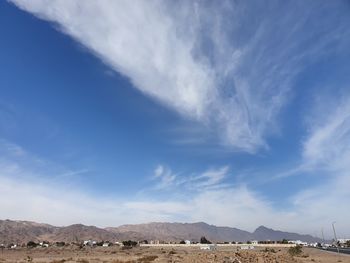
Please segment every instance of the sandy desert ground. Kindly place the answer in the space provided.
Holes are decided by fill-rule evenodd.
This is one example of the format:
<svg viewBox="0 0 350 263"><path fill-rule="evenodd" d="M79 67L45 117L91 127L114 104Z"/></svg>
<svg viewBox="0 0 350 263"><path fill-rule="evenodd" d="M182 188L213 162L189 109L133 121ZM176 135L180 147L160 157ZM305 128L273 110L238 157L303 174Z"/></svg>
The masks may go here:
<svg viewBox="0 0 350 263"><path fill-rule="evenodd" d="M136 263L165 262L170 263L181 262L190 263L200 262L243 263L247 262L252 263L304 263L308 262L331 263L341 262L346 263L350 263L350 256L308 248L303 248L303 255L296 257L290 256L285 248L274 248L275 252L261 249L246 251L222 247L215 251L202 251L197 248L156 248L138 247L130 249L124 249L117 247L113 247L105 248L101 247L95 248L85 248L81 249L72 247L58 248L51 247L49 248L37 248L31 249L21 248L14 250L8 250L4 249L0 254L0 263L15 262L34 262L67 263L73 262L84 263Z"/></svg>

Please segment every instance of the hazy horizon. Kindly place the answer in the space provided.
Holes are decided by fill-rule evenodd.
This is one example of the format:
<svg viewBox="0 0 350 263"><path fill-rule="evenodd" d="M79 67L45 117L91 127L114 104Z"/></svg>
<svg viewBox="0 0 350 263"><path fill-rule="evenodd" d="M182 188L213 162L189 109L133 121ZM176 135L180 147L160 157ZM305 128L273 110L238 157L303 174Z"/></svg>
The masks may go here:
<svg viewBox="0 0 350 263"><path fill-rule="evenodd" d="M321 236L322 228L327 239L333 237L332 226L334 221L338 237L350 237L350 214L347 202L350 198L350 28L350 3L345 0L323 2L317 1L220 1L110 1L11 0L0 2L0 192L0 218L41 222L59 226L79 223L103 227L152 222L205 222L213 225L234 227L251 232L261 225L278 230Z"/></svg>

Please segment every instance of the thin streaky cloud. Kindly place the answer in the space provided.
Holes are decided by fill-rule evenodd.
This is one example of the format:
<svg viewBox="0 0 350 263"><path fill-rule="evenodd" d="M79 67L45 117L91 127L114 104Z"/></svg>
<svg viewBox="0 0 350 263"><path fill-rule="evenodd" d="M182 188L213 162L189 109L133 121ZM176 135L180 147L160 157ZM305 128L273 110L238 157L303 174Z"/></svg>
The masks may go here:
<svg viewBox="0 0 350 263"><path fill-rule="evenodd" d="M92 196L71 184L71 180L53 181L42 180L52 176L57 167L49 162L42 160L46 167L38 167L35 162L28 166L28 162L8 153L6 160L1 163L0 183L0 192L8 198L0 200L1 214L10 215L12 219L25 220L30 220L58 225L67 225L75 223L94 224L98 226L114 226L126 223L141 223L154 221L191 222L205 221L211 224L232 226L252 231L260 224L276 228L308 233L317 226L329 221L337 210L331 203L336 202L345 209L344 218L347 219L346 203L338 201L348 197L349 177L340 175L332 185L337 191L325 195L325 185L298 192L290 198L291 206L287 208L276 208L270 199L244 185L227 185L222 178L222 173L230 174L227 166L219 167L216 171L212 168L199 174L186 177L189 187L184 184L167 192L167 196L161 200L154 195L145 193L141 196L128 196L127 198L118 196ZM199 178L208 173L215 174L216 182L207 187L201 187ZM157 166L156 171L158 178L168 170ZM346 227L347 223L340 218L339 223ZM339 228L345 234L349 232L344 228ZM322 209L319 208L321 204L326 204ZM26 202L23 202L23 196L26 196ZM25 158L31 159L30 153ZM17 183L21 177L21 184Z"/></svg>
<svg viewBox="0 0 350 263"><path fill-rule="evenodd" d="M228 165L216 168L211 168L204 171L200 173L190 174L179 173L175 173L169 168L164 165L159 165L155 168L153 178L156 183L156 190L173 188L174 189L179 187L192 190L199 191L205 189L217 189L230 187L231 185L224 182L230 174L230 169Z"/></svg>
<svg viewBox="0 0 350 263"><path fill-rule="evenodd" d="M293 6L294 13L288 11L282 18L276 9L272 16L269 8L261 8L259 24L251 23L241 12L245 7L228 0L219 5L208 4L198 2L137 1L137 3L128 1L80 1L36 0L30 1L12 0L17 6L41 18L58 24L61 30L89 49L93 53L118 72L128 77L137 89L187 118L205 123L214 128L223 144L248 152L253 152L262 147L269 148L264 137L279 130L275 120L280 110L286 103L286 97L291 91L295 78L312 54L326 52L324 47L335 42L339 35L339 31L332 31L324 38L321 46L308 45L309 37L299 33L308 27L307 20L309 9L300 3ZM244 38L239 24L247 27ZM301 17L295 24L295 12ZM312 34L319 35L316 27ZM279 23L274 23L278 17ZM290 23L295 25L290 29ZM270 12L267 16L264 12Z"/></svg>

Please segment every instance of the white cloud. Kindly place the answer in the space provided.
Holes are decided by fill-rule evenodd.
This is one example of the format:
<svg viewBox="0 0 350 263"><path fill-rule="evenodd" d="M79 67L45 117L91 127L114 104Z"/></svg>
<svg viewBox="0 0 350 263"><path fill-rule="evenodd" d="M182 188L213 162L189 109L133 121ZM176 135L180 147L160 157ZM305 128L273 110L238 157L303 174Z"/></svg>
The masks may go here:
<svg viewBox="0 0 350 263"><path fill-rule="evenodd" d="M160 188L165 188L171 185L175 182L177 176L174 174L173 174L171 170L167 168L162 165L158 165L154 171L154 179L160 180L160 183L155 187Z"/></svg>
<svg viewBox="0 0 350 263"><path fill-rule="evenodd" d="M350 218L350 213L347 202L350 198L350 143L350 95L344 95L340 97L335 95L332 97L328 95L326 96L320 96L318 105L316 104L312 120L308 123L309 127L309 133L303 145L303 157L302 172L316 171L324 175L318 175L315 179L315 184L299 192L291 199L300 215L306 215L305 220L310 223L312 222L316 225L321 225L327 223L329 228L331 221L337 221L337 227L343 235L350 235L348 230L349 226L347 219Z"/></svg>
<svg viewBox="0 0 350 263"><path fill-rule="evenodd" d="M60 174L74 173L69 171L64 172L55 165L44 160L35 163L30 160L39 160L24 149L13 144L6 143L1 145L0 176L0 193L4 198L0 198L0 218L7 218L21 220L30 220L58 225L66 225L76 223L101 226L116 226L122 224L142 223L154 221L187 222L203 221L211 224L232 226L252 231L260 224L279 229L313 234L324 226L326 235L330 236L331 232L327 232L327 223L336 220L339 233L348 234L348 222L349 214L346 208L347 203L340 200L348 200L349 196L348 190L350 185L349 177L345 176L329 185L335 187L336 192L326 190L328 185L313 189L300 193L291 200L292 207L284 208L275 208L273 204L263 196L242 185L213 188L212 186L220 185L229 173L228 167L224 166L217 169L210 169L198 175L188 176L186 182L179 182L175 180L174 184L183 183L177 189L176 193L169 191L160 201L156 192L145 194L141 196L131 195L127 197L91 195L83 191L68 178L64 176L59 180L53 180L58 169ZM163 166L158 166L154 173L160 178L168 169ZM199 186L204 182L210 182L210 186L203 186ZM19 156L15 154L19 148L23 154ZM7 149L4 145L11 145Z"/></svg>
<svg viewBox="0 0 350 263"><path fill-rule="evenodd" d="M158 212L162 211L167 214L163 207L169 207L175 211L169 218L173 220L177 218L190 222L203 221L219 225L225 225L239 227L252 231L257 225L264 225L274 228L291 231L320 235L320 229L323 228L327 238L332 238L330 223L336 220L339 234L343 236L349 235L347 219L350 215L348 211L346 202L350 197L349 189L350 185L350 178L347 173L335 174L328 180L317 180L314 185L296 192L290 196L283 197L286 207L279 206L280 200L271 201L243 185L223 184L230 171L228 165L214 169L209 169L199 174L187 175L179 174L171 183L166 185L166 189L170 189L177 196L181 196L181 192L186 194L186 200L175 200L168 205L165 201L149 201L135 204L141 211L143 206L148 211ZM299 166L293 174L312 170L311 166L305 164L305 167ZM156 170L160 175L164 173L162 166L158 166ZM168 198L172 198L171 193Z"/></svg>
<svg viewBox="0 0 350 263"><path fill-rule="evenodd" d="M303 143L302 154L300 162L297 166L268 179L284 179L288 177L294 176L296 181L303 180L303 176L309 176L308 180L312 179L313 183L289 197L290 205L289 210L293 216L293 222L290 227L308 227L312 230L312 227L325 228L327 233L328 238L333 238L331 228L331 222L336 221L338 230L341 236L350 236L348 219L350 214L346 200L350 200L350 143L350 95L342 92L342 95L332 94L318 94L309 113L307 123L308 132ZM302 217L303 223L300 220Z"/></svg>
<svg viewBox="0 0 350 263"><path fill-rule="evenodd" d="M318 45L308 45L311 35L318 37L321 30L328 29L327 16L323 16L321 28L312 28L308 34L302 34L303 30L308 30L306 20L310 17L304 5L295 5L292 9L281 16L278 7L269 8L248 7L242 2L224 1L219 5L202 2L136 1L87 1L34 0L30 1L12 0L17 6L43 19L57 23L62 31L70 36L87 48L115 70L128 77L136 88L187 118L201 122L220 135L223 143L252 153L259 147L266 146L265 135L276 130L275 119L281 107L285 104L286 96L290 89L295 76L305 66L304 59L320 51L324 54L323 47L335 40L340 35L339 30L330 30L326 37L318 41ZM258 17L256 24L245 13Z"/></svg>
<svg viewBox="0 0 350 263"><path fill-rule="evenodd" d="M204 221L221 225L226 224L248 228L253 228L258 224L252 215L263 211L265 206L264 201L259 201L246 189L214 190L204 190L185 200L172 200L172 195L162 201L148 197L136 199L131 198L128 200L116 197L111 198L91 196L72 186L68 187L65 183L41 181L40 177L33 177L31 173L27 174L20 170L22 180L17 180L19 171L11 169L11 164L8 170L3 164L0 176L1 183L0 188L1 195L7 198L0 198L1 217L22 220L31 220L59 225L78 223L92 224L102 226L114 226L127 223L143 223L153 221L185 221L189 222ZM259 221L263 222L262 216ZM267 216L267 211L263 214Z"/></svg>
<svg viewBox="0 0 350 263"><path fill-rule="evenodd" d="M319 112L311 124L310 130L310 134L304 144L303 156L306 162L312 165L322 166L324 168L340 170L344 170L344 168L349 168L350 160L350 97L338 98L336 103L330 103L331 98L323 99L324 104L323 109L319 109Z"/></svg>
<svg viewBox="0 0 350 263"><path fill-rule="evenodd" d="M217 170L211 169L205 172L196 178L194 179L196 180L200 180L200 182L203 178L205 181L198 184L202 187L207 186L211 186L219 183L226 177L229 170L229 168L228 166L224 166Z"/></svg>
<svg viewBox="0 0 350 263"><path fill-rule="evenodd" d="M223 188L228 187L228 185L222 183L227 177L229 173L229 166L225 166L214 169L214 168L209 169L199 174L181 174L174 174L171 169L163 165L158 165L154 171L153 179L160 182L156 185L156 189L178 188L179 187L186 189L194 190L199 191L204 189Z"/></svg>

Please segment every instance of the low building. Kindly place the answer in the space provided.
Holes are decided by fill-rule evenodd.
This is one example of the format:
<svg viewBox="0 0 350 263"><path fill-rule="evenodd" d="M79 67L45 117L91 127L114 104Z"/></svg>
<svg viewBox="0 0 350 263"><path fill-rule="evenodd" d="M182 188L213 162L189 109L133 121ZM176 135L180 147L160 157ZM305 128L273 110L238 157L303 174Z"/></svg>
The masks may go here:
<svg viewBox="0 0 350 263"><path fill-rule="evenodd" d="M216 244L202 244L200 247L201 250L208 250L212 251L217 249L217 248Z"/></svg>
<svg viewBox="0 0 350 263"><path fill-rule="evenodd" d="M92 240L85 240L83 243L84 246L96 246L97 244L97 242Z"/></svg>
<svg viewBox="0 0 350 263"><path fill-rule="evenodd" d="M294 241L290 241L287 243L293 244L305 246L309 245L308 244L307 242L304 242L300 240L296 240ZM315 244L317 245L317 241Z"/></svg>
<svg viewBox="0 0 350 263"><path fill-rule="evenodd" d="M243 250L249 250L254 249L254 246L252 245L244 245L240 246L240 249Z"/></svg>
<svg viewBox="0 0 350 263"><path fill-rule="evenodd" d="M346 244L349 240L350 242L350 239L340 238L341 239L337 239L340 244Z"/></svg>

